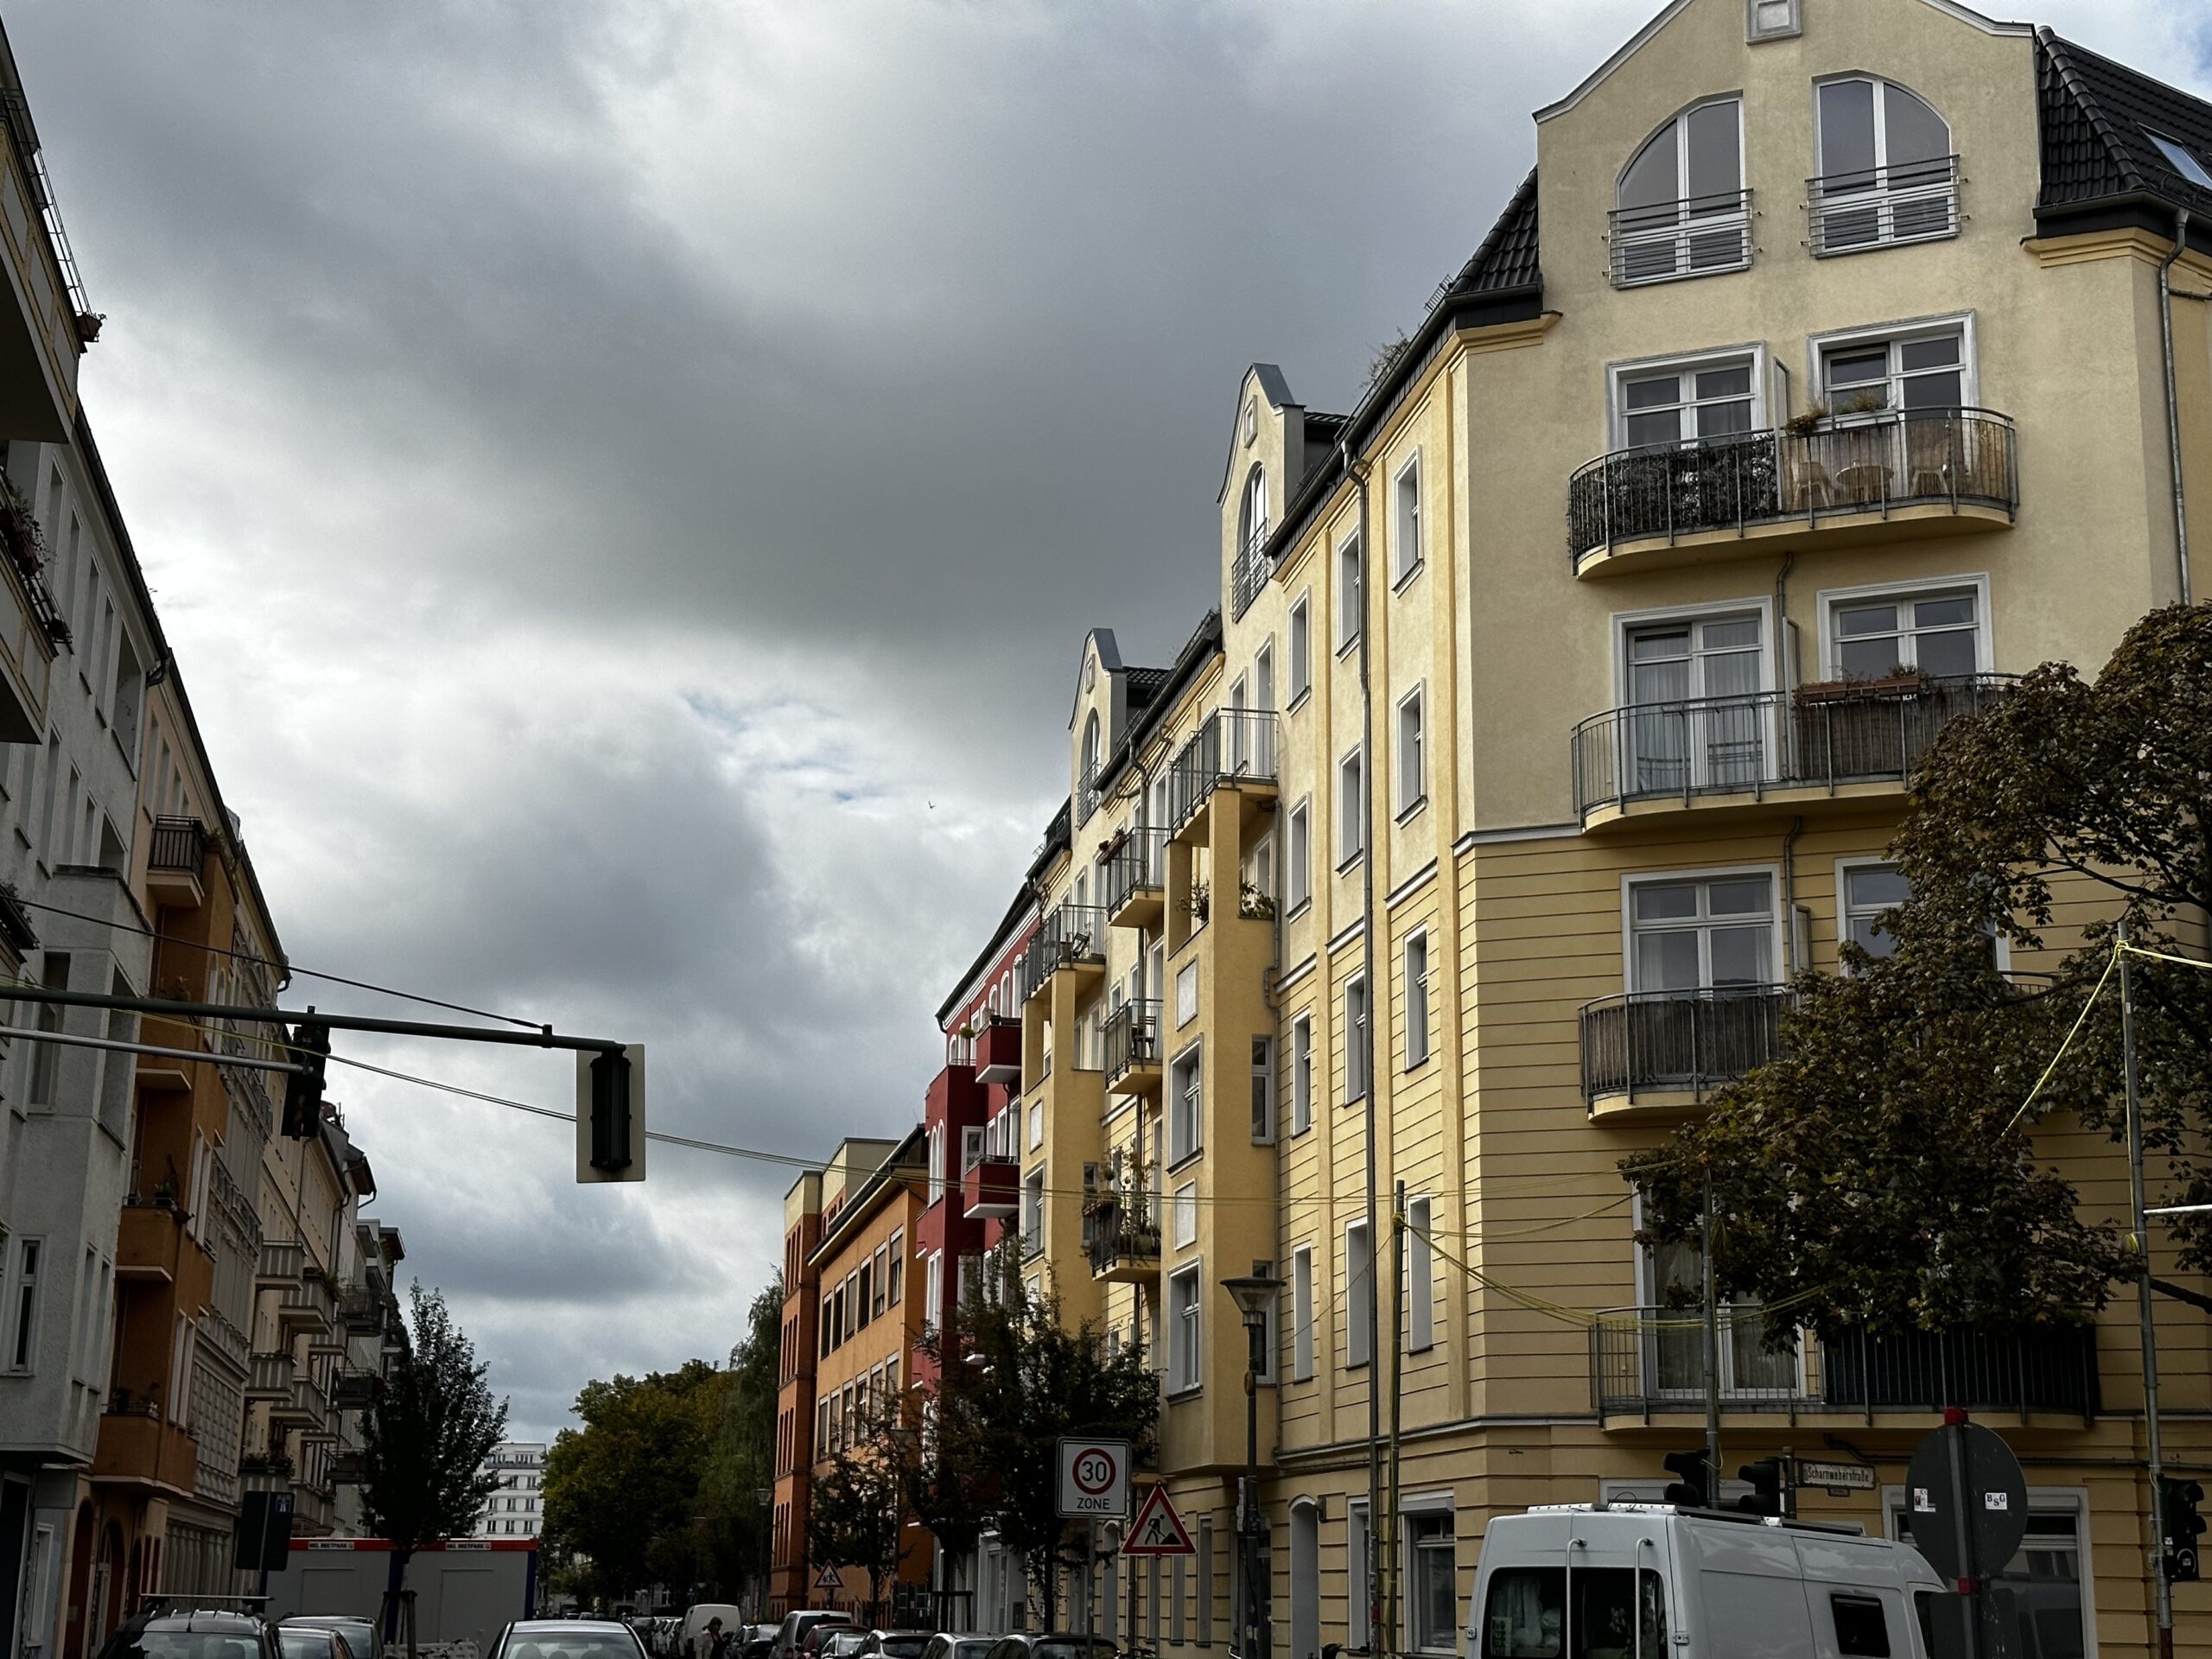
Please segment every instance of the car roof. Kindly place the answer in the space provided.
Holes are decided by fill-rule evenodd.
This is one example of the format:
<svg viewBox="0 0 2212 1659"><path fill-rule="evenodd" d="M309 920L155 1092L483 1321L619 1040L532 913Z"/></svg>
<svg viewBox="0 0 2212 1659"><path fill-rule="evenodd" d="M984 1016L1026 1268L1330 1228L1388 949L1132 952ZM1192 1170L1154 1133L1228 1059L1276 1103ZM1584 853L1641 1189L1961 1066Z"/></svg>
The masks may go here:
<svg viewBox="0 0 2212 1659"><path fill-rule="evenodd" d="M507 1629L515 1633L566 1632L580 1630L597 1630L629 1635L633 1634L626 1624L617 1619L556 1619L537 1618L513 1622Z"/></svg>
<svg viewBox="0 0 2212 1659"><path fill-rule="evenodd" d="M249 1633L261 1628L264 1622L257 1615L226 1610L205 1609L171 1609L143 1615L136 1622L143 1629L179 1630L238 1634Z"/></svg>

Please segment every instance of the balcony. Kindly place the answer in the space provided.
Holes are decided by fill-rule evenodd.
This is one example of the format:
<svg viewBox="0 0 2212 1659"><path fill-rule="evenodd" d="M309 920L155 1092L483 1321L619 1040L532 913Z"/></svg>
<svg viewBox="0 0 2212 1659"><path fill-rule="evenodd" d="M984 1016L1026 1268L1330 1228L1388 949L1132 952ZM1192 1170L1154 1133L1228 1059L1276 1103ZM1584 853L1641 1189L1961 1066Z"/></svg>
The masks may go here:
<svg viewBox="0 0 2212 1659"><path fill-rule="evenodd" d="M374 1290L367 1287L353 1287L346 1291L339 1303L339 1314L345 1332L351 1336L373 1336L383 1329L385 1313L383 1298Z"/></svg>
<svg viewBox="0 0 2212 1659"><path fill-rule="evenodd" d="M194 818L163 816L155 820L149 841L147 882L149 895L162 906L182 909L197 908L204 900L203 872L209 839L204 824Z"/></svg>
<svg viewBox="0 0 2212 1659"><path fill-rule="evenodd" d="M39 946L27 909L11 885L0 882L0 964L17 972L30 952Z"/></svg>
<svg viewBox="0 0 2212 1659"><path fill-rule="evenodd" d="M1095 1199L1085 1219L1086 1245L1095 1278L1102 1281L1132 1283L1156 1281L1160 1273L1160 1232L1157 1222L1152 1218L1144 1193L1135 1191Z"/></svg>
<svg viewBox="0 0 2212 1659"><path fill-rule="evenodd" d="M2094 1328L2086 1326L2005 1332L1964 1328L1885 1337L1852 1331L1835 1342L1804 1343L1778 1354L1765 1350L1755 1306L1731 1305L1719 1332L1719 1392L1724 1410L1805 1415L1854 1416L1871 1422L1877 1414L1937 1414L1948 1405L1983 1411L2055 1412L2091 1419L2102 1408ZM1705 1402L1705 1341L1701 1310L1694 1306L1624 1308L1599 1313L1590 1334L1592 1395L1601 1417L1700 1416Z"/></svg>
<svg viewBox="0 0 2212 1659"><path fill-rule="evenodd" d="M1022 1028L1020 1020L1000 1014L983 1017L976 1033L974 1057L975 1071L977 1082L1019 1090L1022 1080Z"/></svg>
<svg viewBox="0 0 2212 1659"><path fill-rule="evenodd" d="M1594 1122L1675 1115L1696 1107L1710 1092L1775 1058L1787 993L1783 987L1770 987L1624 994L1592 1001L1580 1011L1580 1043L1583 1095Z"/></svg>
<svg viewBox="0 0 2212 1659"><path fill-rule="evenodd" d="M1880 681L1845 681L1729 697L1634 705L1592 715L1573 728L1571 742L1576 812L1586 831L1694 809L1706 813L1768 804L1794 805L1900 793L1947 722L1994 705L2011 692L2012 677L1992 675L1934 677L1907 675Z"/></svg>
<svg viewBox="0 0 2212 1659"><path fill-rule="evenodd" d="M345 1368L334 1375L329 1397L332 1408L340 1411L363 1410L372 1405L381 1389L383 1379L376 1373Z"/></svg>
<svg viewBox="0 0 2212 1659"><path fill-rule="evenodd" d="M1752 192L1744 189L1613 210L1608 216L1611 278L1615 288L1647 285L1747 269L1752 256Z"/></svg>
<svg viewBox="0 0 2212 1659"><path fill-rule="evenodd" d="M289 1354L256 1353L251 1356L249 1376L245 1393L247 1399L266 1402L288 1401L292 1397L292 1383L297 1373L294 1361Z"/></svg>
<svg viewBox="0 0 2212 1659"><path fill-rule="evenodd" d="M1020 974L1021 995L1025 1003L1047 988L1052 976L1064 969L1103 976L1104 969L1105 912L1097 906L1063 904L1045 918L1022 961Z"/></svg>
<svg viewBox="0 0 2212 1659"><path fill-rule="evenodd" d="M366 1459L365 1452L340 1452L333 1457L330 1465L330 1479L334 1484L360 1485L366 1481Z"/></svg>
<svg viewBox="0 0 2212 1659"><path fill-rule="evenodd" d="M2014 522L2018 499L2014 429L2009 417L1984 409L1911 409L1842 416L1810 426L1716 436L1680 445L1616 451L1590 462L1571 475L1567 511L1571 564L1585 578L1818 545L1842 547L2002 530Z"/></svg>
<svg viewBox="0 0 2212 1659"><path fill-rule="evenodd" d="M168 1283L175 1281L185 1249L184 1213L173 1202L133 1198L126 1201L121 1213L117 1249L116 1274L119 1280Z"/></svg>
<svg viewBox="0 0 2212 1659"><path fill-rule="evenodd" d="M1077 828L1087 823L1098 809L1102 798L1097 770L1095 766L1084 770L1077 779L1072 798L1074 822Z"/></svg>
<svg viewBox="0 0 2212 1659"><path fill-rule="evenodd" d="M1810 248L1815 257L1828 257L1903 244L1956 236L1959 229L1959 157L1950 156L1809 179L1806 184Z"/></svg>
<svg viewBox="0 0 2212 1659"><path fill-rule="evenodd" d="M1125 1002L1110 1011L1103 1029L1105 1089L1109 1094L1143 1097L1156 1096L1160 1086L1161 1067L1159 1040L1160 1006L1156 998Z"/></svg>
<svg viewBox="0 0 2212 1659"><path fill-rule="evenodd" d="M1229 709L1209 713L1170 764L1167 779L1167 830L1179 839L1192 830L1217 789L1232 788L1272 802L1277 780L1276 715L1270 710Z"/></svg>
<svg viewBox="0 0 2212 1659"><path fill-rule="evenodd" d="M282 1288L300 1281L305 1259L303 1246L296 1242L264 1241L261 1246L257 1264L256 1286L257 1289Z"/></svg>
<svg viewBox="0 0 2212 1659"><path fill-rule="evenodd" d="M1135 929L1156 928L1164 909L1167 832L1164 826L1139 825L1126 830L1111 843L1103 872L1101 896L1110 926Z"/></svg>
<svg viewBox="0 0 2212 1659"><path fill-rule="evenodd" d="M1230 578L1231 620L1241 619L1272 578L1273 564L1265 553L1270 526L1264 518L1248 535L1233 562Z"/></svg>
<svg viewBox="0 0 2212 1659"><path fill-rule="evenodd" d="M165 1418L156 1400L135 1397L118 1390L101 1416L92 1472L95 1484L149 1488L188 1494L195 1490L198 1472L198 1443L188 1431Z"/></svg>
<svg viewBox="0 0 2212 1659"><path fill-rule="evenodd" d="M0 436L66 443L77 408L76 383L79 360L86 340L98 331L98 321L91 317L28 113L18 98L0 112L0 141L8 153L0 162L0 197L5 197L0 223L16 302L0 309Z"/></svg>
<svg viewBox="0 0 2212 1659"><path fill-rule="evenodd" d="M70 643L69 631L47 584L45 572L51 561L41 528L11 480L0 474L0 742L36 742L43 728L50 690L52 664L59 650Z"/></svg>
<svg viewBox="0 0 2212 1659"><path fill-rule="evenodd" d="M1015 1215L1019 1211L1020 1179L1019 1165L1012 1160L985 1158L969 1166L963 1173L961 1186L963 1202L966 1213L971 1217L1001 1219Z"/></svg>

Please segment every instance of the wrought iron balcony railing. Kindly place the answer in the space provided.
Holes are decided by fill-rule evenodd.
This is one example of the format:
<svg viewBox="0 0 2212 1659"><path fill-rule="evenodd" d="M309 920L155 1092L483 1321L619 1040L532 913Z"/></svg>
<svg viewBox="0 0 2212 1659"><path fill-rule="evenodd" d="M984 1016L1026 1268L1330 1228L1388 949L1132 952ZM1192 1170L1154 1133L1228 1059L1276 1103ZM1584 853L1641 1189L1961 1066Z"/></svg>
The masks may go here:
<svg viewBox="0 0 2212 1659"><path fill-rule="evenodd" d="M1160 1227L1141 1192L1111 1195L1098 1201L1085 1219L1086 1246L1094 1275L1112 1276L1157 1269L1160 1255L1161 1240Z"/></svg>
<svg viewBox="0 0 2212 1659"><path fill-rule="evenodd" d="M1139 1065L1158 1065L1160 1003L1156 999L1141 999L1123 1003L1110 1012L1104 1026L1104 1074L1109 1088Z"/></svg>
<svg viewBox="0 0 2212 1659"><path fill-rule="evenodd" d="M1164 889L1168 833L1165 826L1134 825L1116 841L1104 864L1102 893L1104 911L1110 916L1117 914L1135 893Z"/></svg>
<svg viewBox="0 0 2212 1659"><path fill-rule="evenodd" d="M1569 479L1569 555L1573 564L1623 543L1658 540L1775 523L1880 512L1912 506L1979 506L2013 512L2018 502L2014 428L2009 416L1977 407L1878 410L1837 416L1808 430L1767 429L1615 452L1586 463Z"/></svg>
<svg viewBox="0 0 2212 1659"><path fill-rule="evenodd" d="M1776 1056L1787 992L1780 985L1687 991L1632 993L1599 999L1580 1010L1580 1038L1582 1083L1586 1103L1624 1094L1632 1101L1638 1093L1703 1093L1738 1078Z"/></svg>
<svg viewBox="0 0 2212 1659"><path fill-rule="evenodd" d="M1020 979L1023 1001L1042 988L1054 971L1082 963L1103 961L1106 931L1105 912L1098 907L1065 903L1046 916L1021 962Z"/></svg>
<svg viewBox="0 0 2212 1659"><path fill-rule="evenodd" d="M1230 601L1232 620L1240 619L1272 578L1273 566L1265 551L1270 527L1265 520L1255 526L1237 552L1232 566Z"/></svg>
<svg viewBox="0 0 2212 1659"><path fill-rule="evenodd" d="M1878 681L1844 681L1734 696L1631 705L1604 712L1579 722L1570 736L1577 816L1585 823L1599 810L1656 799L1759 794L1770 789L1908 780L1950 719L1991 707L2008 694L2015 683L2011 676L1925 677L1911 674Z"/></svg>
<svg viewBox="0 0 2212 1659"><path fill-rule="evenodd" d="M1276 780L1276 717L1271 710L1228 709L1209 714L1171 762L1167 779L1167 826L1171 833L1189 822L1220 785Z"/></svg>
<svg viewBox="0 0 2212 1659"><path fill-rule="evenodd" d="M150 868L184 871L197 875L203 867L207 838L206 828L197 818L163 816L154 820L149 846L149 864Z"/></svg>
<svg viewBox="0 0 2212 1659"><path fill-rule="evenodd" d="M1955 235L1959 228L1959 157L1952 156L1833 175L1806 181L1810 250L1819 257Z"/></svg>
<svg viewBox="0 0 2212 1659"><path fill-rule="evenodd" d="M1745 269L1751 261L1751 191L1745 189L1614 210L1608 216L1611 282L1616 288L1661 283Z"/></svg>

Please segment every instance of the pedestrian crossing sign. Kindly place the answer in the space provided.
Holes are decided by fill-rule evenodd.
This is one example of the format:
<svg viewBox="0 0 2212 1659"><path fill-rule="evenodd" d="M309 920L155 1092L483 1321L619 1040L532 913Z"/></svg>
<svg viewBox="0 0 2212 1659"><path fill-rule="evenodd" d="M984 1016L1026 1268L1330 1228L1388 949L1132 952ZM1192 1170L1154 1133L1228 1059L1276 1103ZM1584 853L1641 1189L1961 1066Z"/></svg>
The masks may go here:
<svg viewBox="0 0 2212 1659"><path fill-rule="evenodd" d="M835 1592L842 1589L842 1581L836 1567L825 1564L815 1582L815 1588L820 1591Z"/></svg>
<svg viewBox="0 0 2212 1659"><path fill-rule="evenodd" d="M1156 1484L1148 1489L1128 1529L1121 1554L1135 1558L1195 1556L1196 1551L1190 1532L1173 1504L1165 1484Z"/></svg>

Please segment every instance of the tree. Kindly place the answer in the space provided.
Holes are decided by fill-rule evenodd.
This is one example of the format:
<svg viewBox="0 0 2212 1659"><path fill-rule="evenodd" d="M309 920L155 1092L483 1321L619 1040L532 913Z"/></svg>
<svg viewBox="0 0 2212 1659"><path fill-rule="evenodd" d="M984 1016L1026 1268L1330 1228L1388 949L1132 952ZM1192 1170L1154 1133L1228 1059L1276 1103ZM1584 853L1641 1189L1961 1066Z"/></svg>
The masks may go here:
<svg viewBox="0 0 2212 1659"><path fill-rule="evenodd" d="M441 1292L410 1285L411 1345L389 1366L383 1388L364 1415L362 1510L368 1529L392 1544L385 1617L385 1640L395 1637L400 1592L411 1555L424 1544L470 1532L497 1481L481 1467L505 1433L507 1405L493 1399L486 1380L489 1366L477 1362L472 1344L451 1318Z"/></svg>
<svg viewBox="0 0 2212 1659"><path fill-rule="evenodd" d="M1133 1346L1109 1351L1101 1331L1091 1321L1067 1329L1057 1295L1029 1292L1003 1256L987 1264L987 1278L1002 1287L995 1301L974 1294L944 1329L925 1340L925 1349L937 1363L938 1380L924 1388L925 1421L909 1491L921 1492L937 1509L937 1521L960 1536L976 1516L1024 1560L1027 1576L1043 1606L1055 1605L1060 1568L1088 1565L1058 1508L1057 1440L1082 1434L1128 1440L1135 1465L1154 1456L1160 1388L1141 1351Z"/></svg>
<svg viewBox="0 0 2212 1659"><path fill-rule="evenodd" d="M2092 682L2064 663L2038 667L1993 708L1950 721L1922 766L1893 854L1910 894L1882 924L1896 948L1885 957L1846 945L1843 976L1802 975L1783 1023L1780 1056L1719 1096L1711 1116L1622 1166L1646 1195L1644 1240L1695 1237L1709 1193L1718 1283L1765 1301L1770 1342L1802 1323L1826 1335L1855 1323L1874 1331L1973 1323L2014 1327L2088 1319L2142 1268L2120 1224L2084 1211L2074 1185L2047 1163L2028 1131L2054 1118L2114 1140L2123 1132L2117 996L2092 996L2112 959L2116 923L2152 950L2199 955L2212 904L2212 611L2177 605L2139 621ZM2172 962L2133 960L2146 1146L2165 1160L2173 1202L2212 1201L2212 973ZM2212 1230L2200 1216L2174 1224L2190 1266L2212 1267ZM1996 940L2018 954L2056 953L2049 974L2001 973Z"/></svg>
<svg viewBox="0 0 2212 1659"><path fill-rule="evenodd" d="M808 1509L807 1541L809 1559L823 1563L861 1567L868 1575L870 1623L881 1623L885 1579L894 1576L901 1560L906 1509L902 1452L898 1438L905 1427L905 1402L894 1397L869 1406L853 1438L830 1454L828 1469L812 1482Z"/></svg>
<svg viewBox="0 0 2212 1659"><path fill-rule="evenodd" d="M764 1610L775 1473L774 1440L781 1358L781 1317L785 1286L779 1272L758 1294L749 1308L747 1334L732 1350L721 1417L700 1484L701 1507L709 1539L704 1549L714 1563L716 1581L734 1585L757 1579Z"/></svg>

